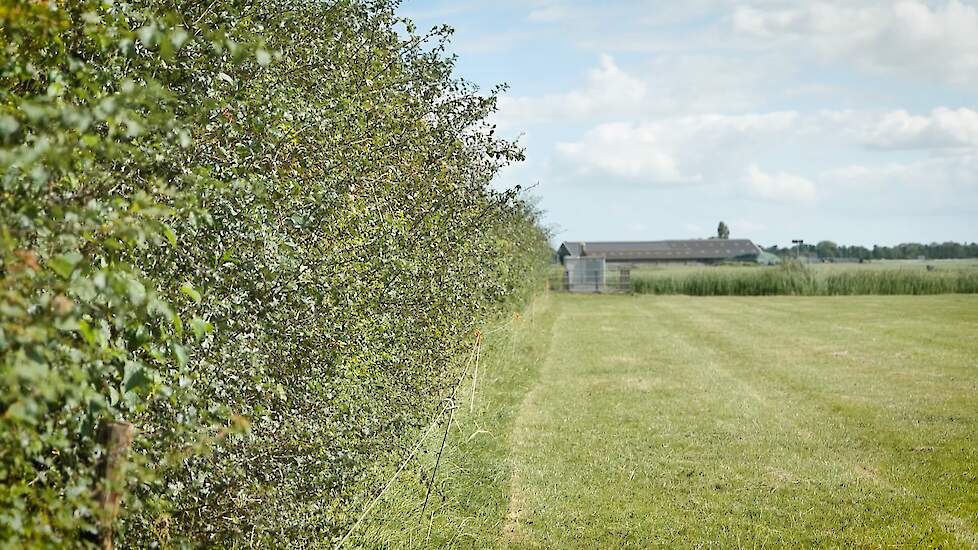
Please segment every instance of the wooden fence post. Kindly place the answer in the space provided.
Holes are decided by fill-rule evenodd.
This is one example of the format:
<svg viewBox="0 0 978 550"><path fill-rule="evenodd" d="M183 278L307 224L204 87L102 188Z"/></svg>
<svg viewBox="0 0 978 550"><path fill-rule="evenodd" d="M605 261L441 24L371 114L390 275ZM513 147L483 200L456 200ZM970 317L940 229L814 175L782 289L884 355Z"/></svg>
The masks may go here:
<svg viewBox="0 0 978 550"><path fill-rule="evenodd" d="M120 500L122 496L121 489L124 485L122 475L127 458L127 454L132 442L134 428L132 424L126 422L110 421L103 421L99 424L98 437L98 443L104 447L105 452L98 464L97 473L100 480L100 487L96 496L97 503L99 507L99 532L98 537L101 548L105 550L113 550L113 525L119 511Z"/></svg>

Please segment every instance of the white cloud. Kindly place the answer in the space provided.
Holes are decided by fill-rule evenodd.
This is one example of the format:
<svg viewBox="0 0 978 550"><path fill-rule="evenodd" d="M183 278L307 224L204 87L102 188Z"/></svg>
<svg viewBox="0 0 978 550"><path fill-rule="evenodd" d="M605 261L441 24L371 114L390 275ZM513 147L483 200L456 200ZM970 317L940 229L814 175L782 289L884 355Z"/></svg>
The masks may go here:
<svg viewBox="0 0 978 550"><path fill-rule="evenodd" d="M601 54L598 64L587 71L581 85L563 93L534 96L501 96L495 122L504 130L521 129L538 122L633 120L653 116L719 112L743 112L757 105L762 99L751 84L776 82L770 71L784 73L791 70L774 60L761 64L749 59L731 59L719 56L699 54L664 54L655 56L632 70L625 70L611 55Z"/></svg>
<svg viewBox="0 0 978 550"><path fill-rule="evenodd" d="M883 150L910 150L969 149L978 147L978 111L967 108L952 109L945 107L938 107L925 114L914 114L904 110L882 111L822 111L810 117L805 126L809 135L821 135L826 138Z"/></svg>
<svg viewBox="0 0 978 550"><path fill-rule="evenodd" d="M933 110L929 116L914 115L902 110L890 112L883 115L864 137L863 142L871 146L890 149L917 149L955 147L978 147L978 112L965 108L955 110L942 107Z"/></svg>
<svg viewBox="0 0 978 550"><path fill-rule="evenodd" d="M587 73L584 88L560 94L554 94L537 97L515 97L504 96L500 98L497 122L502 128L516 127L537 121L562 120L569 118L577 119L631 113L642 110L642 104L648 96L648 88L644 82L622 70L611 56L602 54L598 67L590 69Z"/></svg>
<svg viewBox="0 0 978 550"><path fill-rule="evenodd" d="M611 123L601 125L588 132L582 141L569 143L563 142L556 145L557 150L566 160L578 166L581 171L587 173L595 171L630 179L642 179L663 183L673 183L682 182L685 178L680 173L677 161L669 150L669 146L661 141L655 128L639 126L626 123Z"/></svg>
<svg viewBox="0 0 978 550"><path fill-rule="evenodd" d="M767 200L790 202L810 202L816 199L816 190L813 182L803 177L783 172L772 174L765 173L755 164L751 164L747 170L745 181L751 194L756 197Z"/></svg>
<svg viewBox="0 0 978 550"><path fill-rule="evenodd" d="M826 171L820 177L820 196L825 204L836 204L867 213L900 212L909 215L928 213L934 217L930 220L920 222L929 225L957 216L968 216L970 220L963 226L973 233L975 215L978 210L978 154L964 154L914 160L892 160L878 163L864 162Z"/></svg>
<svg viewBox="0 0 978 550"><path fill-rule="evenodd" d="M670 118L642 123L605 123L592 128L579 140L572 142L561 142L556 145L556 151L563 160L585 173L603 173L613 176L652 183L685 183L702 181L705 177L723 173L732 163L736 164L739 153L769 144L791 130L798 116L792 112L777 112L764 114L732 115L709 114Z"/></svg>
<svg viewBox="0 0 978 550"><path fill-rule="evenodd" d="M922 188L934 191L944 191L969 187L978 189L978 154L966 154L962 155L930 158L915 161L891 162L876 164L856 164L837 169L827 171L823 179L837 186L848 189L860 187L892 190L899 186ZM946 194L948 198L954 194Z"/></svg>
<svg viewBox="0 0 978 550"><path fill-rule="evenodd" d="M920 77L978 84L978 9L954 0L932 9L919 2L906 0L901 2L839 3L832 2L796 3L768 2L768 9L738 7L732 17L734 30L764 42L764 50L734 55L706 53L664 49L626 71L611 55L601 54L598 64L587 71L581 85L566 92L532 96L502 96L494 120L503 131L522 130L536 123L594 122L643 119L670 115L723 112L746 113L767 101L773 88L787 101L801 94L844 95L847 87L814 82L801 83L785 80L798 70L797 48L810 48L826 59L850 61L865 67ZM873 113L859 120L851 116L843 132L865 145L886 149L961 146L974 144L974 110L935 109L930 115L929 123L897 110L875 131ZM539 1L530 13L536 19L564 16L570 8L564 3ZM512 43L511 33L482 39ZM772 43L791 58L773 53ZM493 48L494 42L469 47Z"/></svg>
<svg viewBox="0 0 978 550"><path fill-rule="evenodd" d="M703 183L721 189L730 184L730 174L744 174L740 182L751 197L774 201L809 202L821 195L815 183L828 174L828 181L851 181L866 186L887 178L911 181L966 181L969 176L978 183L977 163L942 164L937 161L919 166L886 168L872 162L873 155L880 159L890 158L898 150L916 150L932 154L935 158L970 157L978 146L978 112L968 109L951 109L942 107L920 115L902 111L823 111L805 115L792 111L735 115L707 114L661 118L637 122L610 122L596 125L576 139L557 143L555 149L558 171L650 184ZM769 173L760 168L768 159L781 158L781 151L824 151L826 146L862 150L871 162L838 170L833 169L824 155L800 162L794 159L788 172ZM754 164L745 164L745 159L756 159Z"/></svg>
<svg viewBox="0 0 978 550"><path fill-rule="evenodd" d="M903 0L898 2L880 1L859 4L851 2L809 2L794 4L787 8L761 9L754 7L738 7L732 15L733 28L739 33L782 46L799 46L809 49L826 60L852 63L863 68L925 80L936 79L955 84L978 85L978 8L956 0L931 5L919 0Z"/></svg>

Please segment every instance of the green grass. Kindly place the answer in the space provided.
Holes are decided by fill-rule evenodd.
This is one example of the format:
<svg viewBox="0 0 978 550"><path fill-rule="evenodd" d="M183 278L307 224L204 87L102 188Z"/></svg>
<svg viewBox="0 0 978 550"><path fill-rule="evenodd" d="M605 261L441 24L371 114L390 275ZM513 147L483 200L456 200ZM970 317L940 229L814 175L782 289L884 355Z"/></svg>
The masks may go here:
<svg viewBox="0 0 978 550"><path fill-rule="evenodd" d="M512 328L513 340L486 352L487 375L480 377L474 413L463 407L439 474L433 520L418 521L423 480L405 479L378 510L359 542L368 547L548 548L679 547L978 547L978 320L978 296L728 297L551 295L530 320Z"/></svg>
<svg viewBox="0 0 978 550"><path fill-rule="evenodd" d="M512 466L510 452L513 431L523 398L538 381L541 368L549 355L559 308L555 304L556 294L544 293L523 310L484 332L478 364L456 398L456 412L448 432L447 444L436 474L433 492L423 519L421 509L446 425L442 422L428 441L424 454L380 502L351 545L364 548L485 548L496 544L508 510Z"/></svg>

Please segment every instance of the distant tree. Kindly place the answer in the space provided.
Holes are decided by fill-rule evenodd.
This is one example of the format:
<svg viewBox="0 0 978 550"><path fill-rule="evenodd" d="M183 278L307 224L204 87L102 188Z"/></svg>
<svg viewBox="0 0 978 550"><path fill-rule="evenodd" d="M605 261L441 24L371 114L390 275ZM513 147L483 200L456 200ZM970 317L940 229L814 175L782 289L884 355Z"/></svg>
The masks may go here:
<svg viewBox="0 0 978 550"><path fill-rule="evenodd" d="M919 243L903 243L898 246L899 252L898 256L903 259L915 259L919 257L926 256L926 246Z"/></svg>
<svg viewBox="0 0 978 550"><path fill-rule="evenodd" d="M856 245L849 247L849 251L844 256L858 258L861 260L866 260L871 258L872 254L870 250L865 247Z"/></svg>
<svg viewBox="0 0 978 550"><path fill-rule="evenodd" d="M816 245L816 253L821 258L837 257L839 255L838 250L838 246L833 241L823 240Z"/></svg>
<svg viewBox="0 0 978 550"><path fill-rule="evenodd" d="M837 245L831 241L820 241L817 245L805 244L799 248L793 247L779 248L776 244L764 250L780 256L794 256L797 250L799 254L804 255L816 254L821 258L836 257L857 258L862 260L901 259L947 259L978 258L978 243L966 243L949 242L924 244L918 243L902 243L891 247L887 246L874 245L871 249L857 245Z"/></svg>
<svg viewBox="0 0 978 550"><path fill-rule="evenodd" d="M728 226L722 221L720 221L717 230L717 239L729 239L730 231Z"/></svg>
<svg viewBox="0 0 978 550"><path fill-rule="evenodd" d="M964 255L965 249L961 244L954 242L945 242L940 245L941 253L944 258L952 258L956 259L965 257Z"/></svg>

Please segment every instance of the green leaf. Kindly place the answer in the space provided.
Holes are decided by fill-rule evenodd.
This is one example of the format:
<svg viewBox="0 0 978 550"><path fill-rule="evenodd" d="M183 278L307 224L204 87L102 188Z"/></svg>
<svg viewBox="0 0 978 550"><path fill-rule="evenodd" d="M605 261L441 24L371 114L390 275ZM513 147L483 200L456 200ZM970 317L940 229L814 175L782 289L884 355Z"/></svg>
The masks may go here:
<svg viewBox="0 0 978 550"><path fill-rule="evenodd" d="M145 287L141 282L134 278L132 278L127 280L127 292L129 299L132 303L137 305L143 303L146 297L146 291Z"/></svg>
<svg viewBox="0 0 978 550"><path fill-rule="evenodd" d="M194 334L198 341L203 339L205 335L213 331L213 326L211 323L196 317L191 322L191 327Z"/></svg>
<svg viewBox="0 0 978 550"><path fill-rule="evenodd" d="M35 411L38 409L36 401L29 397L24 397L19 400L12 403L5 412L4 416L12 420L29 424L35 424L37 419Z"/></svg>
<svg viewBox="0 0 978 550"><path fill-rule="evenodd" d="M177 237L175 233L171 227L166 224L162 224L162 230L163 234L171 246L176 247L178 243Z"/></svg>
<svg viewBox="0 0 978 550"><path fill-rule="evenodd" d="M77 252L72 252L70 253L56 256L48 262L49 267L64 279L69 279L76 267L80 263L83 258L81 254Z"/></svg>
<svg viewBox="0 0 978 550"><path fill-rule="evenodd" d="M5 136L15 133L19 127L19 124L17 120L7 115L2 115L0 118L0 136Z"/></svg>
<svg viewBox="0 0 978 550"><path fill-rule="evenodd" d="M180 292L192 299L195 303L199 304L201 302L202 298L201 294L194 288L192 284L188 282L184 282L179 288Z"/></svg>
<svg viewBox="0 0 978 550"><path fill-rule="evenodd" d="M124 392L135 391L149 387L154 380L149 376L146 368L137 362L127 362L125 367L124 382Z"/></svg>
<svg viewBox="0 0 978 550"><path fill-rule="evenodd" d="M157 296L152 296L147 302L146 308L148 313L151 315L158 315L170 321L174 318L175 315L171 307Z"/></svg>
<svg viewBox="0 0 978 550"><path fill-rule="evenodd" d="M90 345L95 346L97 342L94 332L87 321L82 320L78 322L78 329L81 335L86 342Z"/></svg>
<svg viewBox="0 0 978 550"><path fill-rule="evenodd" d="M182 367L186 365L188 361L188 354L186 350L182 345L175 343L172 344L172 349L174 357L177 362L178 366Z"/></svg>
<svg viewBox="0 0 978 550"><path fill-rule="evenodd" d="M96 288L94 283L89 277L77 277L71 284L71 290L77 298L83 301L92 301L96 296Z"/></svg>
<svg viewBox="0 0 978 550"><path fill-rule="evenodd" d="M147 25L137 30L137 34L140 40L146 48L150 48L155 41L156 34L155 29L151 26Z"/></svg>

